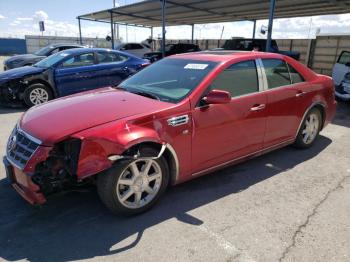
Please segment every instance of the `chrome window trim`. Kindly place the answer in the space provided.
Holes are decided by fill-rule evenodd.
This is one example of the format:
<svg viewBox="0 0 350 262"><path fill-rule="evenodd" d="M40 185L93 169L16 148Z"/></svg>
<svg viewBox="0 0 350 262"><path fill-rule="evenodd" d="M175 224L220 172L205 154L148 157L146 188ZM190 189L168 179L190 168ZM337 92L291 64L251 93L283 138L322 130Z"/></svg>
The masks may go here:
<svg viewBox="0 0 350 262"><path fill-rule="evenodd" d="M260 60L262 68L264 79L265 88L264 91L266 91L278 89L285 87L289 87L289 86L293 85L292 82L291 75L290 77L290 72L288 64L285 60L277 58L258 58L258 60ZM262 59L267 60L279 60L283 61L286 65L290 79L290 84L279 86L269 89L269 87L265 70ZM298 71L297 72L300 74Z"/></svg>
<svg viewBox="0 0 350 262"><path fill-rule="evenodd" d="M257 58L256 61L257 68L259 68L258 73L259 74L260 72L261 76L261 80L259 75L259 90L260 92L268 90L268 86L266 74L261 58ZM261 83L261 88L260 86Z"/></svg>
<svg viewBox="0 0 350 262"><path fill-rule="evenodd" d="M264 86L263 77L264 79L263 69L260 64L258 66L257 60L259 59L247 59L249 60L244 60L237 62L233 63L228 66L222 71L221 70L220 74L232 66L241 62L249 61L253 61L255 63L257 75L258 85L258 89L256 92L250 93L245 94L237 96L231 96L231 101L235 99L252 95L260 93L263 91L263 84ZM199 106L199 101L204 98L202 97L197 103L196 107L194 109L200 108L199 109L206 107L210 107L211 106L210 104L206 105ZM208 85L207 89L207 91L210 85L216 78L219 74L212 80L212 82ZM261 78L262 76L262 80Z"/></svg>

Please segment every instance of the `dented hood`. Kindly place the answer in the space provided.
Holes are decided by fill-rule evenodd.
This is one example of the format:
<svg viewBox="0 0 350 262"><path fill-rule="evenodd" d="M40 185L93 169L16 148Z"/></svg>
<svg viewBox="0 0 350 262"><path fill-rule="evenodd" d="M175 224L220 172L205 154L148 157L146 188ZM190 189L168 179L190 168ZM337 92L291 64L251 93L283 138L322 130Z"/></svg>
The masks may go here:
<svg viewBox="0 0 350 262"><path fill-rule="evenodd" d="M81 93L73 96L57 99L39 106L36 106L27 111L22 117L20 124L22 130L42 141L43 145L52 145L60 141L70 135L83 130L109 122L140 114L151 113L165 108L171 105L171 104L155 100L128 92L114 89L115 88L104 88L93 91Z"/></svg>

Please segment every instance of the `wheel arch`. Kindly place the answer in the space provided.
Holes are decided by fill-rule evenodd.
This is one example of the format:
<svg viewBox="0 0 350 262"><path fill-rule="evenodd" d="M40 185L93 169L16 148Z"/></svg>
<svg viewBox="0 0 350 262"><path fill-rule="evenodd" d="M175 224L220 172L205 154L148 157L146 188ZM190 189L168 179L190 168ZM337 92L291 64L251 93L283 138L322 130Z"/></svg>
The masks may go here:
<svg viewBox="0 0 350 262"><path fill-rule="evenodd" d="M56 99L57 95L54 89L50 84L50 83L44 80L40 79L34 79L36 80L32 80L28 82L28 87L30 87L32 85L37 84L41 84L46 86L46 87L50 88L51 91L54 99L55 97Z"/></svg>
<svg viewBox="0 0 350 262"><path fill-rule="evenodd" d="M163 144L158 142L152 141L143 141L141 142L133 145L129 148L122 154L123 156L128 155L133 155L133 153L138 152L140 148L145 147L149 147L154 149L163 154L161 154L166 160L169 168L170 176L169 183L172 185L176 184L177 180L178 180L179 168L179 164L177 155L175 150L171 145L167 143ZM162 147L165 146L165 148L163 152L162 151Z"/></svg>
<svg viewBox="0 0 350 262"><path fill-rule="evenodd" d="M326 107L324 103L320 101L312 103L307 109L306 109L301 121L297 130L295 138L297 136L307 115L310 111L311 110L314 108L318 109L320 111L322 119L322 123L320 131L321 129L322 131L326 118Z"/></svg>

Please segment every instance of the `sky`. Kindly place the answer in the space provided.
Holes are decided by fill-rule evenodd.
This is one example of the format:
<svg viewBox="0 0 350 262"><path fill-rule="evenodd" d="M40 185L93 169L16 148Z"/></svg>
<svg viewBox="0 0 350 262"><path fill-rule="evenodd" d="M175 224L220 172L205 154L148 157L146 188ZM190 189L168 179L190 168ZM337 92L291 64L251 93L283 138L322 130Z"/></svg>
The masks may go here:
<svg viewBox="0 0 350 262"><path fill-rule="evenodd" d="M45 30L44 35L59 36L79 36L78 26L76 17L79 15L113 7L113 0L69 0L64 1L44 0L0 0L0 37L5 37L24 38L25 35L40 35L38 21L45 21ZM273 34L273 38L278 39L297 38L314 38L317 32L321 34L350 34L350 14L337 15L320 16L286 19L277 19L274 21ZM197 25L195 27L195 39L219 39L222 31L224 27L223 38L240 37L252 37L253 22L245 21L247 22L239 22ZM104 38L110 34L110 26L107 24L82 21L82 35L88 37L99 37ZM131 42L143 40L150 36L150 29L120 26L120 35L123 41L127 41ZM178 26L176 27L167 27L167 39L191 39L191 26ZM259 33L261 26L268 24L267 20L259 20L257 23L257 37L265 37ZM123 5L137 2L137 0L116 0L118 5ZM160 36L161 32L161 28L154 28L154 37Z"/></svg>

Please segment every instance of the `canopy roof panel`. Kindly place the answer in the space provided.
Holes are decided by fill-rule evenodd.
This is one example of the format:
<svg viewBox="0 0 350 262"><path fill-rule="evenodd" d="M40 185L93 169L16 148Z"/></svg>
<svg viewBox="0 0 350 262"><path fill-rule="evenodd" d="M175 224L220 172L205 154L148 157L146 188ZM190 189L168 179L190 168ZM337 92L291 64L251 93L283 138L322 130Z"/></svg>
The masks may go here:
<svg viewBox="0 0 350 262"><path fill-rule="evenodd" d="M270 0L172 0L166 0L166 22L167 26L180 25L186 25L249 20L268 19ZM78 16L78 18L88 20L103 22L110 22L112 12L114 22L119 23L149 27L157 27L161 26L161 0L147 0L137 3L100 11ZM335 14L350 13L350 0L277 0L274 18L283 18Z"/></svg>

